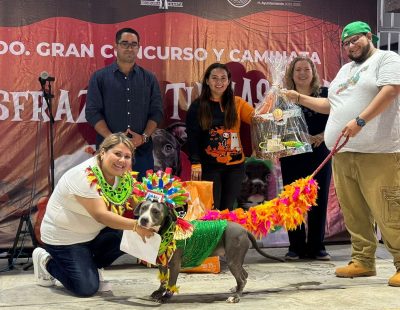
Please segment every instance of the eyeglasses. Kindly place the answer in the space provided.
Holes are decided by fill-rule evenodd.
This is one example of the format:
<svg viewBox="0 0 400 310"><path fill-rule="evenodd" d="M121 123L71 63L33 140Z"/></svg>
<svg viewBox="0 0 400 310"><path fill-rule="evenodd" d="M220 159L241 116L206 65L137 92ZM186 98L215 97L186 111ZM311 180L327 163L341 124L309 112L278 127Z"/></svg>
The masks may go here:
<svg viewBox="0 0 400 310"><path fill-rule="evenodd" d="M354 44L353 45L357 43L361 37L362 37L366 34L359 34L361 35L357 35L353 37L349 40L344 42L342 42L342 47L346 49L350 47L350 44Z"/></svg>
<svg viewBox="0 0 400 310"><path fill-rule="evenodd" d="M132 42L122 41L118 43L123 49L127 49L130 48L134 49L138 47L139 46L138 42Z"/></svg>

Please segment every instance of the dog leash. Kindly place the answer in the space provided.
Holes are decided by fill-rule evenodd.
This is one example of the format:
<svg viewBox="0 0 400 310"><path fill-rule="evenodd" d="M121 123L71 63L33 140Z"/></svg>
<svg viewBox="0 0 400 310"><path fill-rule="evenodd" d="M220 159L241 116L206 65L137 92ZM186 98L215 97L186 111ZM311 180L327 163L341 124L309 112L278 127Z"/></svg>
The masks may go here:
<svg viewBox="0 0 400 310"><path fill-rule="evenodd" d="M312 179L334 155L348 142L349 138L349 136L345 137L344 136L343 133L341 133L341 134L337 139L335 144L331 151L325 159L317 168L311 175ZM346 139L340 144L339 143L340 141L343 137Z"/></svg>

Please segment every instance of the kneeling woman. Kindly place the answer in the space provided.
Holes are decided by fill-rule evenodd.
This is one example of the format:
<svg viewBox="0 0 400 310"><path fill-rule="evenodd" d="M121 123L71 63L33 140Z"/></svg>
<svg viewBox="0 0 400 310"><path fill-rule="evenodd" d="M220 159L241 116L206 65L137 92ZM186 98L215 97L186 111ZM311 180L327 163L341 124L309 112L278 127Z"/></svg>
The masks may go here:
<svg viewBox="0 0 400 310"><path fill-rule="evenodd" d="M34 271L37 283L42 286L53 286L56 280L62 283L64 287L75 295L83 297L91 296L98 291L100 282L98 269L109 266L116 259L123 254L119 248L123 230L135 230L142 238L151 237L153 232L137 225L137 221L112 212L128 206L132 191L133 179L130 173L134 148L129 138L122 133L109 135L102 143L96 156L67 171L62 177L55 188L49 200L41 227L41 238L46 248L36 248L33 253Z"/></svg>

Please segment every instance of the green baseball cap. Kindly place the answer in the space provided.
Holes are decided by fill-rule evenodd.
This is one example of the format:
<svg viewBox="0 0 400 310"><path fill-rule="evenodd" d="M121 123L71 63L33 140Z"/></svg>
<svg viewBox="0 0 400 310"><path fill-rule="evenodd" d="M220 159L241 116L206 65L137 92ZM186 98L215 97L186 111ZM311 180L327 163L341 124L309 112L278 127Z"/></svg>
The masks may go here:
<svg viewBox="0 0 400 310"><path fill-rule="evenodd" d="M371 28L370 27L367 23L360 21L355 21L345 26L342 32L341 39L342 42L347 38L354 35L362 33L367 33L371 32ZM379 38L374 34L372 34L372 41L375 45L378 42Z"/></svg>

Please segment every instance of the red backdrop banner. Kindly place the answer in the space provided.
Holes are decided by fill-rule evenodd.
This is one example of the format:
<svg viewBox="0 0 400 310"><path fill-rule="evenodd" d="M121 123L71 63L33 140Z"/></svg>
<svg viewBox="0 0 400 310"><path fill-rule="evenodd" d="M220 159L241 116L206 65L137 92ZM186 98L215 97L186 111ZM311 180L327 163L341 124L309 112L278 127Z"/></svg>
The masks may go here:
<svg viewBox="0 0 400 310"><path fill-rule="evenodd" d="M94 131L86 122L84 112L87 85L91 74L114 60L114 49L115 32L122 27L132 27L141 34L141 45L137 63L156 74L162 90L165 110L163 127L184 121L188 105L197 96L199 83L207 66L215 61L229 63L235 85L235 94L241 96L254 106L259 102L270 85L268 60L277 57L291 58L298 55L308 55L316 64L323 83L328 85L344 61L341 54L340 43L341 29L346 23L357 19L369 22L374 29L376 22L376 3L372 1L332 1L302 0L280 1L233 0L173 1L168 0L140 1L69 1L2 1L0 15L0 132L0 248L8 248L14 239L21 214L28 212L35 213L37 200L49 193L49 110L42 94L38 77L43 70L56 78L52 85L54 96L51 107L54 118L54 147L56 180L68 168L88 157L94 151L90 147L94 142Z"/></svg>

